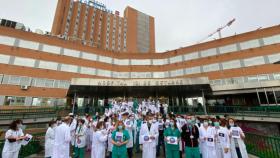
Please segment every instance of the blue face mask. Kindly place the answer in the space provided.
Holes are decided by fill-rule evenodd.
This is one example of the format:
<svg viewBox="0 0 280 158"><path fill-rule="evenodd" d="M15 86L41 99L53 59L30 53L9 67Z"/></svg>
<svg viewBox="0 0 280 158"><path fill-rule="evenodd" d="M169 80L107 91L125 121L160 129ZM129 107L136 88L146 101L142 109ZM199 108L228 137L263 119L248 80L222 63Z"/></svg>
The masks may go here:
<svg viewBox="0 0 280 158"><path fill-rule="evenodd" d="M118 129L121 130L122 130L123 126L118 126Z"/></svg>

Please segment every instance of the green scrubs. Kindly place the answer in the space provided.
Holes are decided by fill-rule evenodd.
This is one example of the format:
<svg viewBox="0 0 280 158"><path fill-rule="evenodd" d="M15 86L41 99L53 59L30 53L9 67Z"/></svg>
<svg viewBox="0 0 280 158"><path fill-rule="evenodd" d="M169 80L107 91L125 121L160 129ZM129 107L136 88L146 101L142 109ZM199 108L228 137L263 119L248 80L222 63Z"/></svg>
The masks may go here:
<svg viewBox="0 0 280 158"><path fill-rule="evenodd" d="M84 158L85 156L85 147L81 148L75 147L74 149L75 155L74 153L74 158Z"/></svg>
<svg viewBox="0 0 280 158"><path fill-rule="evenodd" d="M166 158L178 158L180 157L179 144L179 143L176 145L172 144L168 144L166 141ZM172 129L173 128L169 127L164 131L164 136L166 137L170 136L177 137L177 139L179 139L181 134L180 135L180 131L176 128Z"/></svg>
<svg viewBox="0 0 280 158"><path fill-rule="evenodd" d="M127 151L126 144L125 144L121 146L119 146L113 145L112 154L112 158L127 158ZM129 134L127 130L123 130L122 133L123 133L123 137L122 142L129 140L130 138ZM112 135L112 139L116 142L117 142L116 138L116 134L118 131L119 130L114 130L116 131L113 131Z"/></svg>

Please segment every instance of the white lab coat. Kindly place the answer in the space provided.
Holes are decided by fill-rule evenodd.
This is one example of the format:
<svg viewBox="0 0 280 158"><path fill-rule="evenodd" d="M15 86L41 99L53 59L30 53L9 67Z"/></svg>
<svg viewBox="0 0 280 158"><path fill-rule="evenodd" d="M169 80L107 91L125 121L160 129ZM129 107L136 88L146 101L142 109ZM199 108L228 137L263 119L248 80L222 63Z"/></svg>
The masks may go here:
<svg viewBox="0 0 280 158"><path fill-rule="evenodd" d="M93 132L92 143L91 158L105 158L105 148L106 150L105 142L107 141L108 135L101 131L102 130L98 130L95 132Z"/></svg>
<svg viewBox="0 0 280 158"><path fill-rule="evenodd" d="M216 154L217 158L231 158L231 156L230 149L226 154L224 151L225 148L229 148L228 149L230 148L230 145L229 132L226 128L222 127L218 127L220 128L214 128L215 130L215 134L216 146L215 144Z"/></svg>
<svg viewBox="0 0 280 158"><path fill-rule="evenodd" d="M6 132L5 136L5 140L6 138L2 153L2 157L5 158L18 158L19 153L21 146L21 141L11 142L8 141L8 137L12 136L13 137L17 137L24 136L23 131L22 133L22 129L20 129L16 131L15 131L11 129L10 129Z"/></svg>
<svg viewBox="0 0 280 158"><path fill-rule="evenodd" d="M237 140L239 147L242 157L243 158L248 158L248 155L244 141L240 138L233 138L232 136L230 137L230 141L231 157L234 158L238 158L236 151L234 139L238 139ZM245 137L245 135L243 131L240 127L237 127L240 134L241 135ZM230 136L232 132L231 128L229 130L230 134Z"/></svg>
<svg viewBox="0 0 280 158"><path fill-rule="evenodd" d="M75 134L80 136L78 138L76 135L75 142L75 147L82 148L84 148L86 145L86 141L87 127L84 125L82 125L80 130L79 131L80 126L77 127Z"/></svg>
<svg viewBox="0 0 280 158"><path fill-rule="evenodd" d="M143 123L141 126L140 132L139 143L143 145L143 151L142 158L156 158L156 147L159 134L158 129L158 124L156 123L152 124L149 131L147 123ZM156 138L150 142L144 142L142 138L144 136L153 136Z"/></svg>
<svg viewBox="0 0 280 158"><path fill-rule="evenodd" d="M216 158L216 153L215 146L212 146L208 145L208 141L207 143L208 138L213 138L215 137L215 133L214 128L210 126L209 125L207 129L205 129L202 125L199 130L199 131L201 146L200 145L201 149L202 157L205 158ZM206 138L206 140L203 139Z"/></svg>
<svg viewBox="0 0 280 158"><path fill-rule="evenodd" d="M53 157L51 158L69 158L70 152L70 140L71 142L70 127L65 123L63 123L55 129L55 135L53 151Z"/></svg>
<svg viewBox="0 0 280 158"><path fill-rule="evenodd" d="M128 131L130 138L127 144L126 145L127 148L132 148L133 146L133 135L132 131L135 130L136 130L136 123L135 125L134 121L130 121L128 118L126 121L125 119L125 129ZM127 123L129 120L130 124L128 126Z"/></svg>
<svg viewBox="0 0 280 158"><path fill-rule="evenodd" d="M71 145L74 146L75 144L75 130L77 126L77 119L75 119L77 118L73 119L72 123L70 125L71 141Z"/></svg>
<svg viewBox="0 0 280 158"><path fill-rule="evenodd" d="M51 127L50 126L47 130L45 137L45 157L52 157L53 153L53 148L55 136L55 132L53 128Z"/></svg>

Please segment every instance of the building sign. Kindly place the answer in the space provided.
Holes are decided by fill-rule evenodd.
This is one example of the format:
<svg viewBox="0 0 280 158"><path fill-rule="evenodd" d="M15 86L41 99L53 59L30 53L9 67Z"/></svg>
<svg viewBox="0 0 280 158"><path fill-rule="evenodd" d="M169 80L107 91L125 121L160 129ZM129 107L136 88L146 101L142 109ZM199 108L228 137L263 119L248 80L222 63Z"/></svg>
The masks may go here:
<svg viewBox="0 0 280 158"><path fill-rule="evenodd" d="M93 0L75 0L78 1L81 3L87 4L89 6L93 6L93 7L98 9L109 13L113 13L113 11L106 8L106 5L100 2Z"/></svg>
<svg viewBox="0 0 280 158"><path fill-rule="evenodd" d="M208 78L204 77L200 77L198 78L186 78L166 79L98 79L80 78L76 78L72 79L71 84L72 85L76 85L97 86L165 86L184 85L188 85L205 84L209 84L209 82Z"/></svg>

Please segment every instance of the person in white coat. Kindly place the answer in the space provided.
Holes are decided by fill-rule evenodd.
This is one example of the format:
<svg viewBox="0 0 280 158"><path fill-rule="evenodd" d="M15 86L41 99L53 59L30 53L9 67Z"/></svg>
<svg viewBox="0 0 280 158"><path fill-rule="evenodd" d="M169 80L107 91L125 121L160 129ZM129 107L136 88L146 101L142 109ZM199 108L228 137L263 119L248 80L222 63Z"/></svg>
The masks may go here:
<svg viewBox="0 0 280 158"><path fill-rule="evenodd" d="M55 135L53 151L53 157L51 158L69 158L70 154L70 147L69 149L71 138L70 131L70 127L69 127L71 120L72 119L68 116L66 117L65 117L62 124L55 129Z"/></svg>
<svg viewBox="0 0 280 158"><path fill-rule="evenodd" d="M5 142L2 153L2 158L17 158L19 157L19 153L21 146L21 141L26 138L23 133L21 128L22 126L22 121L20 120L16 120L11 123L8 131L6 132L5 137Z"/></svg>
<svg viewBox="0 0 280 158"><path fill-rule="evenodd" d="M206 120L203 122L203 126L199 129L201 148L202 158L216 158L215 146L214 137L214 133L215 135L214 129L210 124L208 120Z"/></svg>
<svg viewBox="0 0 280 158"><path fill-rule="evenodd" d="M247 152L245 142L244 144L245 135L241 128L235 124L235 120L233 118L229 118L228 123L229 121L229 129L230 143L231 157L234 158L248 158L248 154Z"/></svg>
<svg viewBox="0 0 280 158"><path fill-rule="evenodd" d="M93 132L92 143L91 158L105 158L106 150L105 142L107 141L108 137L108 133L105 128L104 126L104 122L103 121L99 121L96 126L96 130Z"/></svg>
<svg viewBox="0 0 280 158"><path fill-rule="evenodd" d="M86 141L87 128L85 124L85 120L83 119L79 119L78 121L78 125L75 131L75 139L74 158L83 158L85 157L85 153Z"/></svg>
<svg viewBox="0 0 280 158"><path fill-rule="evenodd" d="M126 111L122 116L124 120L125 128L128 131L130 138L127 144L125 145L127 146L128 158L132 158L133 156L133 130L136 130L136 125L133 120L132 120L129 118L127 118L128 114Z"/></svg>
<svg viewBox="0 0 280 158"><path fill-rule="evenodd" d="M142 143L142 148L143 152L142 154L142 158L156 158L156 150L157 142L159 134L158 127L157 128L158 124L157 123L153 123L153 117L149 116L147 116L147 118L145 122L141 125L140 132L139 141L141 145Z"/></svg>
<svg viewBox="0 0 280 158"><path fill-rule="evenodd" d="M49 124L49 126L46 132L45 139L45 158L52 158L53 152L54 139L55 135L54 130L56 127L57 126L55 121L50 121Z"/></svg>
<svg viewBox="0 0 280 158"><path fill-rule="evenodd" d="M216 157L219 158L231 158L231 154L229 149L230 145L229 134L228 129L224 127L226 123L223 121L216 120L214 121L215 139L215 143ZM220 121L221 123L222 126L220 126Z"/></svg>

